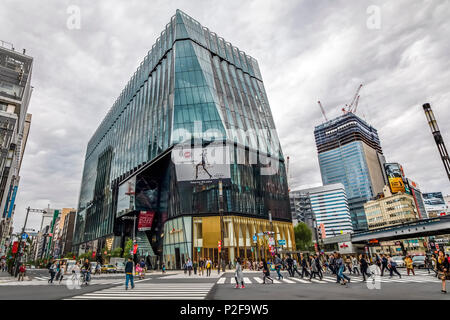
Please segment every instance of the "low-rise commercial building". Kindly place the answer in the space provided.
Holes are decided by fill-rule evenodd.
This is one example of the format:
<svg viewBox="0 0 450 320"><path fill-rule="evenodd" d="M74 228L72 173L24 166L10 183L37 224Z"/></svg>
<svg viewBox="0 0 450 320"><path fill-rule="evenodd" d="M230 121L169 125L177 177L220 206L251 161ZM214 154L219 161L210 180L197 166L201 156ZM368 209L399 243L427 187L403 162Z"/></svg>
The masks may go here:
<svg viewBox="0 0 450 320"><path fill-rule="evenodd" d="M393 196L389 189L386 185L383 191L384 196L376 200L369 201L363 206L367 217L368 225L369 229L375 229L413 221L419 219L418 213L415 204L414 197L405 193L398 193Z"/></svg>

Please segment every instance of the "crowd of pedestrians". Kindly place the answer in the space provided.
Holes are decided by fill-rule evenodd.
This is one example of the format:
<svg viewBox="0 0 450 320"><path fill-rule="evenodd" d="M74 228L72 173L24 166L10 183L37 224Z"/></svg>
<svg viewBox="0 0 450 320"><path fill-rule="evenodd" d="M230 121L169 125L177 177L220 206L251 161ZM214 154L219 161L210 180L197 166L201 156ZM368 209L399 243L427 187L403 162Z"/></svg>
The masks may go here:
<svg viewBox="0 0 450 320"><path fill-rule="evenodd" d="M235 272L236 288L244 288L242 271L246 265L249 270L262 270L263 274L263 284L266 284L266 280L273 282L269 271L274 270L279 281L284 278L282 271L287 271L289 277L295 277L297 274L300 278L309 280L316 279L322 280L324 273L330 274L336 276L336 282L345 285L351 282L350 276L355 275L361 275L364 282L368 279L374 279L375 275L385 276L389 271L389 278L396 276L403 278L397 268L397 263L392 256L385 254L376 255L370 258L363 254L357 255L343 255L337 252L330 254L315 254L303 253L296 256L287 255L283 258L277 254L270 261L263 260L258 263L254 262L243 263L240 258L236 258L236 267ZM434 271L434 276L442 280L442 293L446 293L446 280L450 280L450 257L440 250L438 256L434 254L430 257L426 255L424 265L430 275L430 270ZM411 255L407 255L403 260L405 264L406 272L408 276L415 276L414 265Z"/></svg>

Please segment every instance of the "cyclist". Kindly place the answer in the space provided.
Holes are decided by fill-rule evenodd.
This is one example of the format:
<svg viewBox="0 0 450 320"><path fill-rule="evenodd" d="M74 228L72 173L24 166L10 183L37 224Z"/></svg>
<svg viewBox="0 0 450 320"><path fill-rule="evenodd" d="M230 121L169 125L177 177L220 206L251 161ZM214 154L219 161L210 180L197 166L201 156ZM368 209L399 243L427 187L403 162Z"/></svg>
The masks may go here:
<svg viewBox="0 0 450 320"><path fill-rule="evenodd" d="M82 269L83 281L84 284L88 285L89 281L90 281L91 269L91 264L90 264L88 259L86 259L81 269Z"/></svg>

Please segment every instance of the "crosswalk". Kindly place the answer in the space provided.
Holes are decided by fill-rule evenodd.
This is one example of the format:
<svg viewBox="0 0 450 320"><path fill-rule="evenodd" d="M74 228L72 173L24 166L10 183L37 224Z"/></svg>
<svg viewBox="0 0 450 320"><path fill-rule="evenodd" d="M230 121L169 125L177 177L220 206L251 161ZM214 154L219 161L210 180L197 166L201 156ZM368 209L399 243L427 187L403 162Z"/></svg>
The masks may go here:
<svg viewBox="0 0 450 320"><path fill-rule="evenodd" d="M383 283L438 283L441 281L426 272L416 272L416 275L407 276L402 274L402 278L395 276L391 278L387 275L377 278L375 280ZM295 277L286 277L279 279L272 277L274 284L319 284L336 283L336 277L328 274L322 277L322 279L316 278L309 279L308 277L303 278ZM244 279L244 284L263 284L263 278L255 275L242 278ZM217 280L216 284L220 285L231 284L235 285L235 281L234 277L223 277ZM350 276L351 283L360 283L364 282L362 276ZM368 282L372 282L374 278L370 278L365 280ZM271 283L271 280L266 280L266 283Z"/></svg>
<svg viewBox="0 0 450 320"><path fill-rule="evenodd" d="M124 285L114 287L83 294L69 298L68 300L150 300L154 299L161 300L181 299L186 300L204 300L212 288L215 284L214 282L210 283L152 283L146 282L140 283L136 280L134 289L125 290Z"/></svg>

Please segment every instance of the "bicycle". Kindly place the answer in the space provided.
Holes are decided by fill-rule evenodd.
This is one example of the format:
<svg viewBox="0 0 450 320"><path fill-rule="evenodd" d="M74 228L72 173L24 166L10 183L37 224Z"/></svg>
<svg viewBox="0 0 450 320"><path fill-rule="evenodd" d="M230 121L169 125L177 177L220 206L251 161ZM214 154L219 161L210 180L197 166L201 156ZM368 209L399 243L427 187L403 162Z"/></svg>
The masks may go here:
<svg viewBox="0 0 450 320"><path fill-rule="evenodd" d="M89 285L90 280L91 282L91 276L90 278L89 272L86 271L82 271L81 276L81 285L87 285L85 286Z"/></svg>

